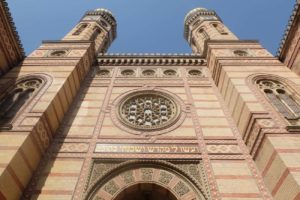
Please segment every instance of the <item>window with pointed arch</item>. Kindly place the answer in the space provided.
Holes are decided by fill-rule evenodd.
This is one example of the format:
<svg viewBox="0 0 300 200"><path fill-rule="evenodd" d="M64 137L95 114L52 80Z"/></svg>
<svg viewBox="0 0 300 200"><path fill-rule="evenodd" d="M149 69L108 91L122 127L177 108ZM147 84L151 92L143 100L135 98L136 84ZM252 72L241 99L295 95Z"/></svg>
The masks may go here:
<svg viewBox="0 0 300 200"><path fill-rule="evenodd" d="M0 98L0 129L11 129L12 127L12 122L15 118L17 114L33 97L42 86L44 82L42 78L34 77L30 77L32 78L24 78L18 81L11 87L5 92L3 94Z"/></svg>
<svg viewBox="0 0 300 200"><path fill-rule="evenodd" d="M299 96L296 92L292 90L285 84L279 81L270 79L260 79L262 80L257 80L256 83L260 89L280 114L292 125L300 125L300 100Z"/></svg>

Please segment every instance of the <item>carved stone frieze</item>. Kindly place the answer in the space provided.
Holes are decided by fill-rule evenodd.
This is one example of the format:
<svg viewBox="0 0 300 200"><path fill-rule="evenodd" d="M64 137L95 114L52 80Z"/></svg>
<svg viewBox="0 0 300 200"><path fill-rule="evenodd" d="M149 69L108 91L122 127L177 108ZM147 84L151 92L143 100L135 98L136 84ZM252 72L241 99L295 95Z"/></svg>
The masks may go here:
<svg viewBox="0 0 300 200"><path fill-rule="evenodd" d="M36 130L37 134L38 135L40 140L42 144L44 149L48 149L46 148L48 147L50 143L50 139L48 134L47 131L47 130L43 122L41 121L40 120L36 126Z"/></svg>
<svg viewBox="0 0 300 200"><path fill-rule="evenodd" d="M104 162L102 163L94 163L91 169L90 180L89 179L89 184L92 184L97 178L102 176L109 170L116 166L119 163L111 162Z"/></svg>
<svg viewBox="0 0 300 200"><path fill-rule="evenodd" d="M142 180L145 181L151 181L153 176L153 169L149 168L142 168L141 170L142 176Z"/></svg>
<svg viewBox="0 0 300 200"><path fill-rule="evenodd" d="M110 181L106 184L105 183L104 188L103 190L112 195L112 196L119 190L119 186L112 180Z"/></svg>
<svg viewBox="0 0 300 200"><path fill-rule="evenodd" d="M96 198L95 196L93 200L104 200L102 197L98 196L96 196Z"/></svg>
<svg viewBox="0 0 300 200"><path fill-rule="evenodd" d="M226 145L219 144L215 145L207 145L207 150L209 154L242 154L242 152L238 145Z"/></svg>
<svg viewBox="0 0 300 200"><path fill-rule="evenodd" d="M64 142L66 143L61 143L53 144L52 147L54 151L59 152L63 152L67 153L67 152L71 153L75 153L86 152L88 151L89 144L87 143L72 143Z"/></svg>
<svg viewBox="0 0 300 200"><path fill-rule="evenodd" d="M134 182L135 178L134 180L133 171L132 170L128 171L127 171L120 175L122 176L125 183L128 184Z"/></svg>
<svg viewBox="0 0 300 200"><path fill-rule="evenodd" d="M174 189L175 191L180 197L186 194L190 191L189 189L183 182L179 181L175 186Z"/></svg>
<svg viewBox="0 0 300 200"><path fill-rule="evenodd" d="M204 184L203 182L203 178L205 178L201 176L204 174L201 174L200 169L199 167L203 164L200 162L198 163L176 163L176 165L189 174L196 179L199 183L199 184L203 185Z"/></svg>
<svg viewBox="0 0 300 200"><path fill-rule="evenodd" d="M169 173L165 171L161 171L160 173L159 182L160 182L165 185L168 185L173 177L174 176Z"/></svg>

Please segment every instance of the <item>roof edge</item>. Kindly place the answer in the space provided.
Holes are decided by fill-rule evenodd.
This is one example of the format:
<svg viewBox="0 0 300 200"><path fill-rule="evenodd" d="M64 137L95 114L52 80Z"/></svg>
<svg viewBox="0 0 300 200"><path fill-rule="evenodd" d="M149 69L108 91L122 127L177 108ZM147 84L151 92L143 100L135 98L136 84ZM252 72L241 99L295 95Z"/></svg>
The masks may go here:
<svg viewBox="0 0 300 200"><path fill-rule="evenodd" d="M22 44L14 22L9 8L7 3L6 0L4 0L0 1L0 3L3 5L4 11L9 23L10 23L10 26L12 30L13 35L16 40L17 46L18 47L22 57L24 58L25 56L25 52Z"/></svg>
<svg viewBox="0 0 300 200"><path fill-rule="evenodd" d="M282 56L284 48L287 44L288 43L286 43L289 37L289 35L291 31L291 29L295 24L297 13L299 16L300 12L300 1L298 0L296 0L293 11L292 10L292 15L291 15L287 25L281 41L279 47L277 51L276 56L280 58Z"/></svg>

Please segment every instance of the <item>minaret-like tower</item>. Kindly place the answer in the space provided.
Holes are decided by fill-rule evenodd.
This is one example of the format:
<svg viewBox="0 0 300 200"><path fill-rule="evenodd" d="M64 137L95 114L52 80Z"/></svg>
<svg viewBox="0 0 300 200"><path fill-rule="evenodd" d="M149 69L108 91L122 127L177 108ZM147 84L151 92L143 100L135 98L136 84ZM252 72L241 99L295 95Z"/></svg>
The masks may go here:
<svg viewBox="0 0 300 200"><path fill-rule="evenodd" d="M190 45L194 53L198 53L203 54L205 47L207 41L212 40L238 40L238 38L224 25L222 21L214 11L203 8L197 8L190 11L186 16L184 22L185 25L184 30L184 36Z"/></svg>
<svg viewBox="0 0 300 200"><path fill-rule="evenodd" d="M1 94L7 94L5 97L1 96L0 103L1 117L0 123L1 141L5 141L6 135L10 136L7 141L18 141L15 143L7 143L9 150L13 144L13 150L1 153L6 155L6 159L0 159L0 162L3 167L0 174L0 181L2 185L0 188L0 199L19 199L40 162L47 149L52 143L58 128L78 93L86 76L90 71L91 67L95 64L98 53L104 53L112 43L116 36L116 21L111 12L104 9L97 9L86 13L73 30L60 40L53 40L43 41L40 47L35 50L18 66L9 71L1 81ZM21 158L26 161L23 169L19 170L20 165L16 158ZM23 194L26 200L29 194ZM10 134L17 131L20 134ZM9 101L10 97L14 101Z"/></svg>
<svg viewBox="0 0 300 200"><path fill-rule="evenodd" d="M298 169L300 169L299 152L293 149L299 149L300 140L299 133L299 124L300 96L298 87L300 82L299 77L284 65L275 57L260 45L259 41L251 40L239 40L222 22L215 12L202 8L196 8L187 14L185 21L185 26L184 35L194 51L200 53L202 57L207 60L207 68L214 83L226 108L228 113L232 119L233 125L237 127L239 137L238 140L242 146L245 144L261 174L262 180L270 192L270 196L266 189L262 190L264 195L263 199L300 199L300 185L296 174L299 173ZM264 188L263 183L259 187Z"/></svg>
<svg viewBox="0 0 300 200"><path fill-rule="evenodd" d="M87 40L95 42L95 51L101 53L105 52L110 45L116 37L116 21L114 17L111 12L105 9L97 9L90 11L86 12L82 19L80 21L62 40L69 40L73 41L78 40Z"/></svg>

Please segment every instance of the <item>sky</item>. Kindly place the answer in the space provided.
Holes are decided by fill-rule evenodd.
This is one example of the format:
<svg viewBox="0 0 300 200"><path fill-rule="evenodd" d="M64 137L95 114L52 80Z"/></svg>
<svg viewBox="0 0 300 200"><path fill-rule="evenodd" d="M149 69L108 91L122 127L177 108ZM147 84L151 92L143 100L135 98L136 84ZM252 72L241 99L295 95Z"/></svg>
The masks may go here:
<svg viewBox="0 0 300 200"><path fill-rule="evenodd" d="M27 56L29 54L41 44L42 40L59 40L75 26L86 11L98 8L105 8L111 10L117 21L117 37L109 49L108 53L191 53L191 49L183 37L183 23L185 15L191 10L197 7L202 7L216 11L226 26L241 39L248 40L259 40L265 48L275 55L276 53L295 3L295 0L7 0L11 12Z"/></svg>

